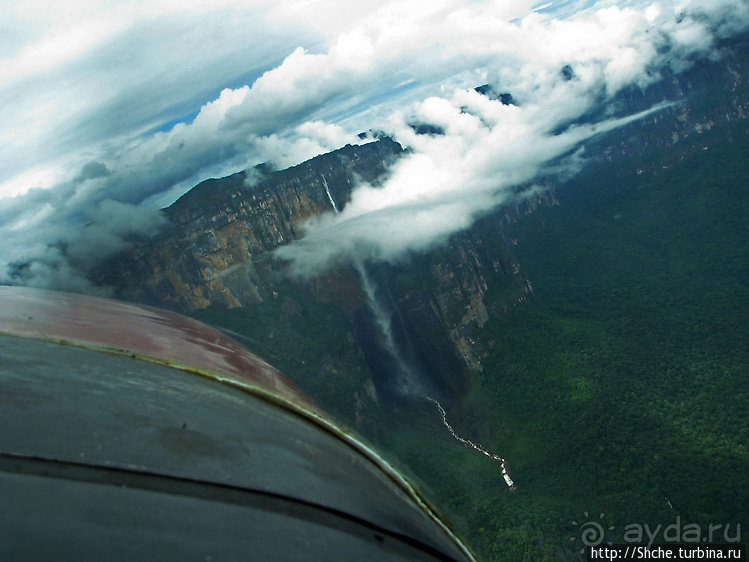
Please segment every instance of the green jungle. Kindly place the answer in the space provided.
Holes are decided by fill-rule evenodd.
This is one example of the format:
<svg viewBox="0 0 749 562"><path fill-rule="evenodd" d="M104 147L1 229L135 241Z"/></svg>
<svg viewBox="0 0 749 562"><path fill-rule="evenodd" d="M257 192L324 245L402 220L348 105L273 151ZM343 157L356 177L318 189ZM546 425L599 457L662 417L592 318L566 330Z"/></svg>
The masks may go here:
<svg viewBox="0 0 749 562"><path fill-rule="evenodd" d="M499 464L452 439L433 410L393 420L375 412L358 430L416 482L482 560L581 560L583 525L594 521L605 533L605 542L649 542L645 524L656 542L672 541L678 532L682 542L747 542L741 533L749 533L749 150L746 122L715 129L647 156L591 166L557 189L559 205L541 208L507 228L507 236L517 242L513 249L535 290L532 298L475 330L474 338L488 354L468 396L448 410L448 419L459 434L504 457L517 489L510 491L501 477ZM299 315L305 322L290 338L282 318L283 298L244 309L199 311L195 317L243 335L250 347L291 377L345 424L352 425L351 395L363 382L344 375L321 380L319 366L331 349L339 349L349 319L344 311L332 304L306 303ZM488 309L505 298L499 284L486 294Z"/></svg>

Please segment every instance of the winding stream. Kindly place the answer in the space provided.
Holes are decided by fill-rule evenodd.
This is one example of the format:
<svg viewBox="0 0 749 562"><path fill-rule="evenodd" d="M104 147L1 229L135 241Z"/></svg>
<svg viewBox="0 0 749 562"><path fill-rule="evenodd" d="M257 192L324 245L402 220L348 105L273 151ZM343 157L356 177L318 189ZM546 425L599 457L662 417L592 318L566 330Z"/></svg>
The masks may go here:
<svg viewBox="0 0 749 562"><path fill-rule="evenodd" d="M415 377L407 377L411 373L401 355L393 337L390 316L376 297L374 284L368 274L361 260L355 260L354 265L359 274L372 311L385 339L385 346L402 368L406 379L414 379ZM447 420L446 412L438 401L428 396L423 397L433 403L439 410L443 424L457 441L483 454L493 460L500 463L502 476L510 490L516 490L515 484L508 473L505 459L489 452L480 445L459 436ZM339 215L339 210L333 198L324 175L322 175L322 182L334 213ZM397 384L402 393L408 389L408 381L400 379Z"/></svg>
<svg viewBox="0 0 749 562"><path fill-rule="evenodd" d="M512 490L516 489L515 485L508 473L505 459L489 452L480 445L459 436L454 430L447 420L446 412L440 403L436 400L430 397L424 397L437 407L440 413L443 425L445 426L454 438L463 444L470 447L495 461L499 462L501 465L501 472L504 480L508 487Z"/></svg>

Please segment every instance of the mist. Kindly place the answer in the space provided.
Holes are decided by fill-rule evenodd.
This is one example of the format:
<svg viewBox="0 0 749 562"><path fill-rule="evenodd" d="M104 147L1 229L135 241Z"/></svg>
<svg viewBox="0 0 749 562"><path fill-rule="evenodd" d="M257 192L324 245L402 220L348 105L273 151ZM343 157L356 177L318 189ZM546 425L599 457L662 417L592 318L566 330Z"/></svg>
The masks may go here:
<svg viewBox="0 0 749 562"><path fill-rule="evenodd" d="M321 216L306 224L305 238L277 252L300 275L313 275L343 260L398 260L438 244L494 208L519 196L516 185L530 185L551 161L572 153L564 171L573 174L585 157L575 150L589 137L643 116L607 115L598 124L574 125L588 111L630 85L644 87L659 79L661 69L683 70L702 57L720 57L717 41L748 29L749 9L743 0L700 0L561 3L534 10L533 2L397 1L350 9L337 0L283 5L264 1L173 4L154 2L145 10L137 2L69 3L66 15L10 0L5 26L12 40L0 43L0 94L7 118L0 125L0 282L95 292L87 278L94 264L126 246L134 235L153 235L162 227L161 208L169 205L199 182L265 163L280 169L359 140L358 133L371 130L384 131L410 150L381 187L360 184L339 216ZM488 83L494 93L511 93L513 105L473 90ZM417 134L412 125L424 125L443 134Z"/></svg>

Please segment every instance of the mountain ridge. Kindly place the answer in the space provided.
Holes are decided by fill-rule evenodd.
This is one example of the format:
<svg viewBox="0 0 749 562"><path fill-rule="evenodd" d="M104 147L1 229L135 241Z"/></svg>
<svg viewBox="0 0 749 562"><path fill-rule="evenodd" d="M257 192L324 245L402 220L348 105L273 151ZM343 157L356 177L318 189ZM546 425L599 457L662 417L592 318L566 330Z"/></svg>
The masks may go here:
<svg viewBox="0 0 749 562"><path fill-rule="evenodd" d="M485 557L500 559L577 559L579 539L572 545L567 522L578 521L582 512L607 513L606 523L621 533L623 520L668 525L677 517L704 525L742 519L747 513L745 436L746 352L740 349L746 316L740 308L749 293L725 294L723 284L746 280L746 250L728 247L730 230L744 233L746 198L740 200L741 158L749 145L749 48L744 37L721 60L698 63L682 74L666 74L668 83L623 90L600 115L637 112L667 101L663 109L586 142L580 150L587 166L573 178L550 174L537 179L531 198L518 186L518 198L488 213L440 245L396 263L341 265L305 282L287 275L283 263L273 259L273 249L297 239L304 219L333 210L322 177L337 207L346 205L359 168L372 181L388 176L380 148L396 162L403 149L382 140L346 149L361 154L359 159L325 155L281 175L244 187L237 176L204 205L200 196L166 211L172 224L156 237L134 245L104 271L100 282L116 287L120 297L177 309L237 334L310 394L324 409L402 461L443 504L458 514L458 524ZM362 276L367 275L382 306L386 307L401 358L428 380L454 430L506 459L517 490L509 494L496 465L458 444L445 432L438 409L423 397L398 394L398 363L387 349ZM730 190L713 176L731 168ZM710 162L708 177L696 177L701 162ZM741 203L731 212L721 192ZM439 133L427 123L420 124L423 135ZM712 262L712 255L726 256L727 265ZM644 260L636 250L650 251ZM718 199L720 212L710 207Z"/></svg>
<svg viewBox="0 0 749 562"><path fill-rule="evenodd" d="M98 270L98 284L114 286L117 297L192 314L209 307L215 310L248 307L280 298L285 304L282 310L305 310L315 301L342 309L348 318L346 337L370 365L382 366L382 350L358 274L351 266L340 266L307 282L288 277L285 264L274 258L273 250L302 236L301 226L311 217L345 207L357 182L364 181L375 185L387 177L389 167L405 153L401 145L382 134L368 143L346 146L284 170L253 169L200 183L164 211L170 223L159 236L136 243ZM415 361L431 372L446 395L462 396L470 387L471 373L480 372L487 350L469 334L492 317L500 316L534 295L532 283L511 250L515 242L504 233L506 227L539 207L557 205L555 191L562 180L552 175L538 178L530 195L526 186L517 186L518 197L476 221L475 225L421 256L413 255L401 264L369 264L378 283L388 293L394 316L415 336ZM665 147L678 147L687 152L701 149L700 135L718 125L749 116L749 88L742 76L749 75L749 50L744 37L718 61L696 64L681 75L664 69L663 80L644 89L624 88L599 114L616 115L636 112L667 102L663 108L608 134L592 138L583 145L588 167L604 167L627 160L637 174L658 174L658 170L641 167L642 154ZM354 368L368 381L372 376L359 366ZM380 382L379 393L387 392L386 383ZM423 134L433 134L427 122ZM572 69L564 79L575 80Z"/></svg>

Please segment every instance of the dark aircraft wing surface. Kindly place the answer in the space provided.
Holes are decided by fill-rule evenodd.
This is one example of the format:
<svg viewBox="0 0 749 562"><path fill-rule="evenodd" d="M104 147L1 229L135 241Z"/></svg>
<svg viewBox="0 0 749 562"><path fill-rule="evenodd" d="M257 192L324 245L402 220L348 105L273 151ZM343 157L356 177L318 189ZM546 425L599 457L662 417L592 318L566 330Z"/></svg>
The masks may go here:
<svg viewBox="0 0 749 562"><path fill-rule="evenodd" d="M97 298L0 286L0 560L472 560L470 553L406 480L367 447L332 424L308 397L269 365L218 331L184 317L150 308Z"/></svg>

